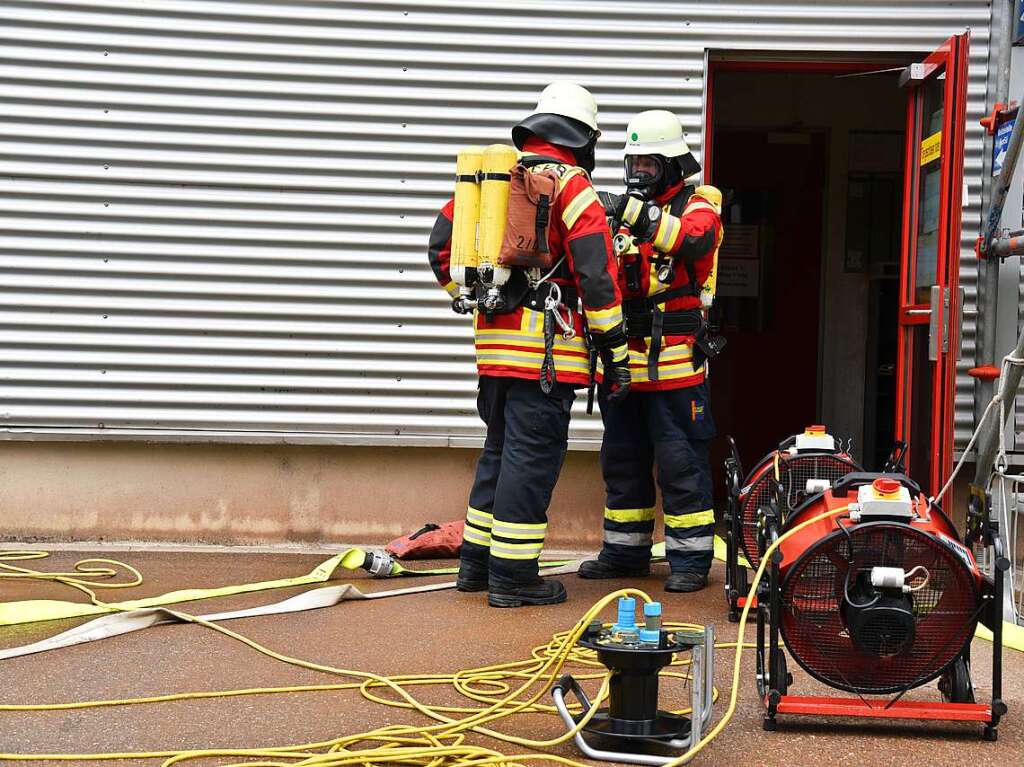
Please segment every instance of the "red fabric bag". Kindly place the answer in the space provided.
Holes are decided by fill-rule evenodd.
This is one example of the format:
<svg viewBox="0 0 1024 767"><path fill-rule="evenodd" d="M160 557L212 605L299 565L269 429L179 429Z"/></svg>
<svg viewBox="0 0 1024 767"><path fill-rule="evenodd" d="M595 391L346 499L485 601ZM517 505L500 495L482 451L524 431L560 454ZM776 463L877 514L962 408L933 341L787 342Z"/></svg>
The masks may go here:
<svg viewBox="0 0 1024 767"><path fill-rule="evenodd" d="M414 533L396 539L387 545L385 550L399 559L449 559L458 557L463 540L464 520L459 520L438 525L429 523Z"/></svg>

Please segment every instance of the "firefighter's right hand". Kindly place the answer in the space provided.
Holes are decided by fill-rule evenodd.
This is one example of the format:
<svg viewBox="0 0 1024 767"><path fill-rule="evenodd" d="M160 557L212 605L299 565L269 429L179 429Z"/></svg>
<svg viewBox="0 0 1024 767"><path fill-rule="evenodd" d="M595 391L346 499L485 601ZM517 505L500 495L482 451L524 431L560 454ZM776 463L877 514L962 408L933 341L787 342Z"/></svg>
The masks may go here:
<svg viewBox="0 0 1024 767"><path fill-rule="evenodd" d="M631 383L631 374L629 368L628 352L621 359L603 359L603 371L604 383L608 391L608 399L612 401L618 401L623 399L628 395ZM612 357L610 353L605 357Z"/></svg>
<svg viewBox="0 0 1024 767"><path fill-rule="evenodd" d="M625 398L628 393L631 381L631 375L629 369L629 355L624 327L620 324L602 334L594 336L594 340L598 347L602 362L604 384L607 388L609 399L616 401Z"/></svg>
<svg viewBox="0 0 1024 767"><path fill-rule="evenodd" d="M661 208L655 203L651 203L641 197L629 196L625 205L622 222L639 241L646 241L653 237L658 225L661 215Z"/></svg>
<svg viewBox="0 0 1024 767"><path fill-rule="evenodd" d="M452 310L457 314L464 315L472 313L473 309L473 305L463 296L459 296L454 298L451 305Z"/></svg>

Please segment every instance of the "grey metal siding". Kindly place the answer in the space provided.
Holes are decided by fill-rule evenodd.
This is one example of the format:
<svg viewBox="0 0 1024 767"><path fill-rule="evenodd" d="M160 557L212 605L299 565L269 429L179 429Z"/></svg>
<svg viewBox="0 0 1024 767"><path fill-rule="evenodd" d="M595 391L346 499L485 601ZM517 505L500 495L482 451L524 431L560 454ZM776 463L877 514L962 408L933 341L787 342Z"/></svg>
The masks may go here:
<svg viewBox="0 0 1024 767"><path fill-rule="evenodd" d="M425 241L436 211L450 195L454 153L462 145L506 140L508 127L530 110L540 85L554 78L576 79L596 92L602 111L597 185L617 186L624 124L636 110L661 106L681 114L693 149L700 153L705 49L846 52L926 51L965 27L973 29L966 171L971 181L965 214L963 283L971 307L977 282L969 253L979 218L982 137L976 121L984 108L989 2L665 2L412 0L323 4L179 0L5 1L0 7L0 423L10 433L259 439L456 443L479 436L471 336L466 320L452 314L425 264ZM970 430L972 386L966 377L957 400L958 434ZM574 438L591 443L600 434L596 419L575 418ZM963 333L968 349L974 342L973 319Z"/></svg>

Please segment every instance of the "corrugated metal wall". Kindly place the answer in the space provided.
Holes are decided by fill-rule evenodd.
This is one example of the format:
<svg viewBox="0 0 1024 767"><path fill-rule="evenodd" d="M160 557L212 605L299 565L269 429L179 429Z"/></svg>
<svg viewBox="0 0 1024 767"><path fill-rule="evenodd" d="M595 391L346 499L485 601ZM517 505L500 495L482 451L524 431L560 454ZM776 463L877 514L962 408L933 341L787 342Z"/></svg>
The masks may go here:
<svg viewBox="0 0 1024 767"><path fill-rule="evenodd" d="M454 152L460 145L506 140L508 127L530 110L540 86L553 78L574 78L597 94L605 136L599 151L598 185L617 186L624 124L636 110L663 106L682 115L693 147L699 153L705 49L850 52L928 50L968 25L973 29L967 174L979 180L982 162L981 116L986 87L988 2L643 2L475 0L331 3L209 2L190 0L3 1L0 17L0 422L11 431L170 436L203 432L239 439L448 442L479 434L470 333L465 319L453 315L424 262L425 241L436 210L450 192ZM977 230L980 180L970 185L964 228L965 255ZM958 400L958 426L969 429L972 387L968 382ZM972 304L977 282L968 258L961 281ZM595 421L577 418L575 437L597 437ZM975 341L972 321L963 334L968 347Z"/></svg>

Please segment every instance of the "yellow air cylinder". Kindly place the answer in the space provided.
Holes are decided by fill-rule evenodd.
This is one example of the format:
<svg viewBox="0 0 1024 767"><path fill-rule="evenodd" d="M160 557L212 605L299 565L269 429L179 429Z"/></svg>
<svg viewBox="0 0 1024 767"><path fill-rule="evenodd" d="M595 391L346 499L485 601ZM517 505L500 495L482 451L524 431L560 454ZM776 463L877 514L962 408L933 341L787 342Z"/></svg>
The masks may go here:
<svg viewBox="0 0 1024 767"><path fill-rule="evenodd" d="M472 146L461 150L457 156L450 271L453 281L462 288L468 287L467 276L467 268L473 269L477 267L479 258L478 241L478 232L480 208L480 183L478 174L482 167L484 147Z"/></svg>
<svg viewBox="0 0 1024 767"><path fill-rule="evenodd" d="M719 249L725 234L720 228L718 240L716 244L713 259L712 267L700 291L700 299L702 307L706 309L712 306L717 291L717 278L719 263ZM698 199L710 204L718 215L721 216L722 202L722 194L720 190L710 184L697 187L691 200Z"/></svg>
<svg viewBox="0 0 1024 767"><path fill-rule="evenodd" d="M493 275L489 282L495 286L502 286L509 280L510 268L498 265L498 258L504 235L507 219L511 182L510 173L518 159L518 154L512 146L496 144L484 148L482 162L482 178L480 198L480 235L479 264L482 274L492 269Z"/></svg>

